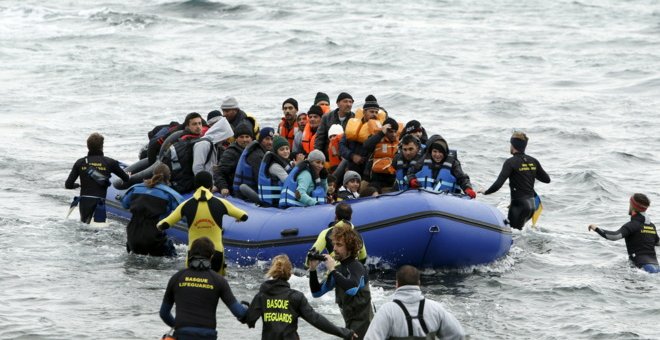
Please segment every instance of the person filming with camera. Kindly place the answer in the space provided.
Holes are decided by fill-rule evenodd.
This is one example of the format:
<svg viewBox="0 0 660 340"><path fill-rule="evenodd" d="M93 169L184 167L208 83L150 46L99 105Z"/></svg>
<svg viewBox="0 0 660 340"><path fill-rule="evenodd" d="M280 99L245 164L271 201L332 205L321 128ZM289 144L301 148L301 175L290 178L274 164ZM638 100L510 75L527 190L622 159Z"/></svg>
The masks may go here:
<svg viewBox="0 0 660 340"><path fill-rule="evenodd" d="M362 240L356 231L349 225L335 226L330 239L333 243L334 257L327 254L323 255L325 265L327 269L327 277L319 283L317 271L320 257L315 255L308 259L310 270L309 280L310 288L313 297L317 298L334 289L335 289L335 300L339 307L347 328L352 329L358 335L358 339L363 339L373 317L373 312L369 284L368 271L357 259L358 254L363 245Z"/></svg>

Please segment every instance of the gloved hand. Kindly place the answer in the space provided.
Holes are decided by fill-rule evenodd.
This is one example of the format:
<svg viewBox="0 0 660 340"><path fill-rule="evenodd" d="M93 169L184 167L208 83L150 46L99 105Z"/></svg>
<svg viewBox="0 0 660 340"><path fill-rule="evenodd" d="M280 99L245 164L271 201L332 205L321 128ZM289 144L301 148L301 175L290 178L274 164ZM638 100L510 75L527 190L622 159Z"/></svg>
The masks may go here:
<svg viewBox="0 0 660 340"><path fill-rule="evenodd" d="M476 198L476 194L474 190L472 188L468 188L464 190L467 195L472 199L474 199Z"/></svg>
<svg viewBox="0 0 660 340"><path fill-rule="evenodd" d="M319 174L319 177L322 179L327 179L328 175L328 170L325 168L321 169L321 170Z"/></svg>
<svg viewBox="0 0 660 340"><path fill-rule="evenodd" d="M80 184L76 182L73 184L73 189L75 189L80 188Z"/></svg>
<svg viewBox="0 0 660 340"><path fill-rule="evenodd" d="M419 184L417 178L412 178L411 180L410 178L409 184L410 188L415 189L419 188Z"/></svg>

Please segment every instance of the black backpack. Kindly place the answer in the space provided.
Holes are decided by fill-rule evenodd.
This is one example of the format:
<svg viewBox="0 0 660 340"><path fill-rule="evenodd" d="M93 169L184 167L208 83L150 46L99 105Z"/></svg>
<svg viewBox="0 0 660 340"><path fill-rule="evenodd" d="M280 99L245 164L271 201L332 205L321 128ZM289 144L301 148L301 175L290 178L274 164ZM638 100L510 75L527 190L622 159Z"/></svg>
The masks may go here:
<svg viewBox="0 0 660 340"><path fill-rule="evenodd" d="M207 138L202 137L200 138L191 138L178 141L172 144L169 148L163 155L161 162L167 165L171 171L171 177L170 179L172 188L178 192L183 194L193 191L194 187L194 174L192 170L193 160L193 148L196 143L202 141L211 141ZM207 155L206 162L210 162L214 146L209 147L209 154Z"/></svg>

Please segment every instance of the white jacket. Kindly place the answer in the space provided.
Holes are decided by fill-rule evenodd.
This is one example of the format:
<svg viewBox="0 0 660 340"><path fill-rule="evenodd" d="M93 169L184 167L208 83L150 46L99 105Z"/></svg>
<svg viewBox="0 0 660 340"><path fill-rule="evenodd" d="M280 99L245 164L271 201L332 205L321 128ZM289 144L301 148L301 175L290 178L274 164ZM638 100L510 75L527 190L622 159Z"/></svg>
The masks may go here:
<svg viewBox="0 0 660 340"><path fill-rule="evenodd" d="M229 123L226 118L220 116L220 119L208 129L203 138L210 140L208 141L201 141L194 144L193 149L193 159L192 170L195 175L203 170L212 173L212 167L218 163L215 145L233 136L233 131ZM211 159L209 160L206 158L211 150Z"/></svg>
<svg viewBox="0 0 660 340"><path fill-rule="evenodd" d="M376 314L373 319L365 336L364 340L383 340L392 337L408 337L408 328L405 315L401 308L394 302L387 302L378 309ZM465 333L459 321L439 303L430 299L426 299L423 314L423 318L429 332L434 333L440 339L465 339ZM409 314L413 317L413 335L421 337L426 336L418 320L414 317L418 315L419 303L424 297L421 292L419 286L407 285L398 288L393 295L392 299L400 300L408 310Z"/></svg>

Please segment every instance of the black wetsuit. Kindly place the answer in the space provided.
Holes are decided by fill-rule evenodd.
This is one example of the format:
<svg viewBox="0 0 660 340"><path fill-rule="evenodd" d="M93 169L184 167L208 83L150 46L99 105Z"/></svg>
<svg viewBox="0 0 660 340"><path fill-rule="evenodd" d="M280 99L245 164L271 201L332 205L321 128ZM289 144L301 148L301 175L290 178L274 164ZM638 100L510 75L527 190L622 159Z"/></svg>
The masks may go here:
<svg viewBox="0 0 660 340"><path fill-rule="evenodd" d="M129 181L129 176L125 173L116 160L104 156L102 152L89 152L87 156L77 160L72 169L65 183L65 188L70 189L74 189L80 186L80 195L79 208L81 221L85 223L90 223L98 204L104 204L108 186L111 184L108 180L106 183L97 183L87 172L91 165L102 175L109 179L112 173L116 175L126 182ZM74 182L80 176L80 185ZM99 223L105 221L95 221Z"/></svg>
<svg viewBox="0 0 660 340"><path fill-rule="evenodd" d="M631 217L631 220L625 224L617 231L610 231L597 228L594 230L604 238L614 241L624 238L628 254L630 259L636 266L640 268L647 264L659 265L656 255L655 248L660 242L655 225L648 220L644 214L639 213Z"/></svg>
<svg viewBox="0 0 660 340"><path fill-rule="evenodd" d="M535 210L534 197L535 196L534 185L536 179L544 183L550 183L550 178L541 165L534 157L521 153L515 153L513 156L506 160L497 179L489 189L484 192L485 196L499 190L508 178L511 191L511 204L509 209L508 218L512 228L521 229L524 225L532 216Z"/></svg>
<svg viewBox="0 0 660 340"><path fill-rule="evenodd" d="M257 320L261 317L263 322L262 339L289 340L300 339L297 333L298 325L298 318L301 317L318 329L326 333L345 338L350 338L352 334L350 330L335 326L322 315L318 314L309 304L302 292L292 289L287 281L279 280L268 280L262 284L259 291L250 304L245 321L250 328L254 327Z"/></svg>
<svg viewBox="0 0 660 340"><path fill-rule="evenodd" d="M177 339L216 339L216 310L220 298L224 303L237 318L242 319L245 315L245 307L238 303L226 279L212 270L210 266L210 261L194 258L189 261L189 268L181 270L172 276L169 280L160 310L160 316L168 326L175 328L175 335ZM176 318L172 317L171 312L172 306L176 304Z"/></svg>
<svg viewBox="0 0 660 340"><path fill-rule="evenodd" d="M319 297L336 287L335 292L335 301L339 306L347 328L351 329L358 335L358 339L363 339L366 332L373 317L373 308L371 302L368 273L366 268L355 258L350 258L342 261L328 276L322 283L318 283L317 271L310 271L310 289L314 297Z"/></svg>

